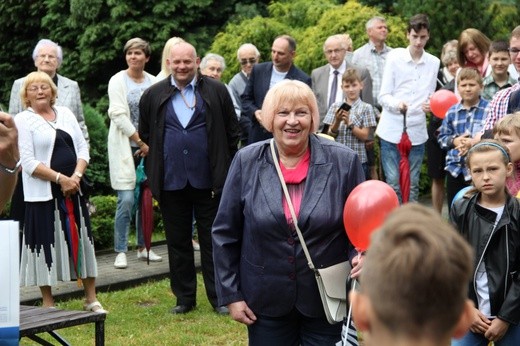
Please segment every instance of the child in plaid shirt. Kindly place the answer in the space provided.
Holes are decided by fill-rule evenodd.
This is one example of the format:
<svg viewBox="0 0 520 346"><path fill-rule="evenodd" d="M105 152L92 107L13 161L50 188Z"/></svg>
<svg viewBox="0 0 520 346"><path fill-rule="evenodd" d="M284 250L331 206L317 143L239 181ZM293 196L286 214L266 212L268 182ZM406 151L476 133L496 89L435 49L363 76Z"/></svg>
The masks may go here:
<svg viewBox="0 0 520 346"><path fill-rule="evenodd" d="M480 96L483 86L482 78L477 70L473 68L462 68L457 77L457 88L462 100L449 109L441 125L438 140L442 149L447 150L445 170L448 172L446 181L447 185L447 196L448 208L450 209L453 200L458 191L469 185L471 178L468 170L465 164L465 156L467 152L471 147L473 137L481 131L485 122L485 112L488 102Z"/></svg>
<svg viewBox="0 0 520 346"><path fill-rule="evenodd" d="M369 138L371 130L377 125L373 106L360 100L360 94L363 88L363 84L359 75L355 69L349 67L342 76L342 88L344 95L344 101L332 104L327 113L324 119L324 123L328 129L328 134L336 139L336 141L344 144L356 152L362 164L366 179L370 178L367 160L367 155L365 147L365 143Z"/></svg>

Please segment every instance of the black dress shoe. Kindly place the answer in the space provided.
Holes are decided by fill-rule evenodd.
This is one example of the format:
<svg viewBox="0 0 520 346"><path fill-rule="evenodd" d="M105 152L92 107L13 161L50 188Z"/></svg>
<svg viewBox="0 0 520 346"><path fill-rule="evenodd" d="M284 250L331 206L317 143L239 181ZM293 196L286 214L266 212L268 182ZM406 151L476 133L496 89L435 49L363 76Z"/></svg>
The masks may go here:
<svg viewBox="0 0 520 346"><path fill-rule="evenodd" d="M174 314L183 314L187 313L191 311L195 308L195 305L177 305L171 309L171 313Z"/></svg>
<svg viewBox="0 0 520 346"><path fill-rule="evenodd" d="M214 310L217 314L224 315L228 315L229 313L229 309L225 306L221 306L219 307L215 307Z"/></svg>

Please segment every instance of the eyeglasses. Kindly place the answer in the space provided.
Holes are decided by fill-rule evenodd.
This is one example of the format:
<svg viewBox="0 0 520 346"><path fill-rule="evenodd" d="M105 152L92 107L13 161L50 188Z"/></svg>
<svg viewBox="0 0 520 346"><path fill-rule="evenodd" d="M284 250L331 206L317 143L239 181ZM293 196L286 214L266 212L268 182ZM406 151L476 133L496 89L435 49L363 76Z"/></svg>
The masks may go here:
<svg viewBox="0 0 520 346"><path fill-rule="evenodd" d="M26 90L29 92L38 92L40 90L44 92L50 89L51 87L48 85L42 85L40 86L32 86L27 88Z"/></svg>
<svg viewBox="0 0 520 346"><path fill-rule="evenodd" d="M511 47L513 48L509 48L509 50L510 54L514 56L518 54L520 51L520 49L515 47Z"/></svg>
<svg viewBox="0 0 520 346"><path fill-rule="evenodd" d="M50 60L55 60L57 57L53 55L47 54L42 54L37 56L39 57L37 58L41 58L39 59L45 60L46 58Z"/></svg>
<svg viewBox="0 0 520 346"><path fill-rule="evenodd" d="M255 58L251 58L249 59L244 59L240 60L240 64L243 65L251 64L252 65L256 63L257 61L257 59Z"/></svg>
<svg viewBox="0 0 520 346"><path fill-rule="evenodd" d="M347 50L343 48L340 49L329 50L325 50L325 54L328 55L337 54L342 53L340 52Z"/></svg>

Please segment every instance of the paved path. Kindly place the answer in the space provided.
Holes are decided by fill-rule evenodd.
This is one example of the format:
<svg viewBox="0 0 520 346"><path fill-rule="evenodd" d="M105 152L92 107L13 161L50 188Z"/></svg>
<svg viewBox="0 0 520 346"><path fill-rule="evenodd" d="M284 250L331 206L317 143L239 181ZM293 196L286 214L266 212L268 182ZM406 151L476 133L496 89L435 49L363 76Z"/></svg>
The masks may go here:
<svg viewBox="0 0 520 346"><path fill-rule="evenodd" d="M167 277L169 272L167 249L166 244L162 244L151 247L154 251L163 258L163 262L150 262L149 266L145 261L138 261L136 255L136 250L129 251L127 254L128 266L126 269L115 269L113 265L116 254L112 251L102 251L97 254L98 272L98 277L96 281L97 292L103 292L124 289L131 286L148 281L152 279L158 280ZM53 295L56 300L64 300L74 298L83 297L84 293L82 287L78 287L77 282L60 282L57 286L53 286ZM35 287L21 287L20 296L21 303L25 305L33 305L41 300L41 294L39 288ZM195 263L198 268L200 265L200 255L199 251L195 251Z"/></svg>

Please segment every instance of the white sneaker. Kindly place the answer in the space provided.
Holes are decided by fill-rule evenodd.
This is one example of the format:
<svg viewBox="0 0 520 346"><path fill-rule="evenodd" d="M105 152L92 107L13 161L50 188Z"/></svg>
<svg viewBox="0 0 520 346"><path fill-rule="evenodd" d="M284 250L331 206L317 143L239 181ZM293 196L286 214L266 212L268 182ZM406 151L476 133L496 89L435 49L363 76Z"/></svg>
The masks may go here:
<svg viewBox="0 0 520 346"><path fill-rule="evenodd" d="M126 255L124 252L120 252L116 257L114 264L114 267L118 269L123 269L127 268L127 260Z"/></svg>
<svg viewBox="0 0 520 346"><path fill-rule="evenodd" d="M192 239L192 243L194 251L200 251L200 245L196 240Z"/></svg>
<svg viewBox="0 0 520 346"><path fill-rule="evenodd" d="M162 261L162 257L153 252L154 251L150 249L149 254L149 261L152 262L160 262ZM137 251L137 259L140 260L147 261L147 253L146 249L141 250L143 251Z"/></svg>

